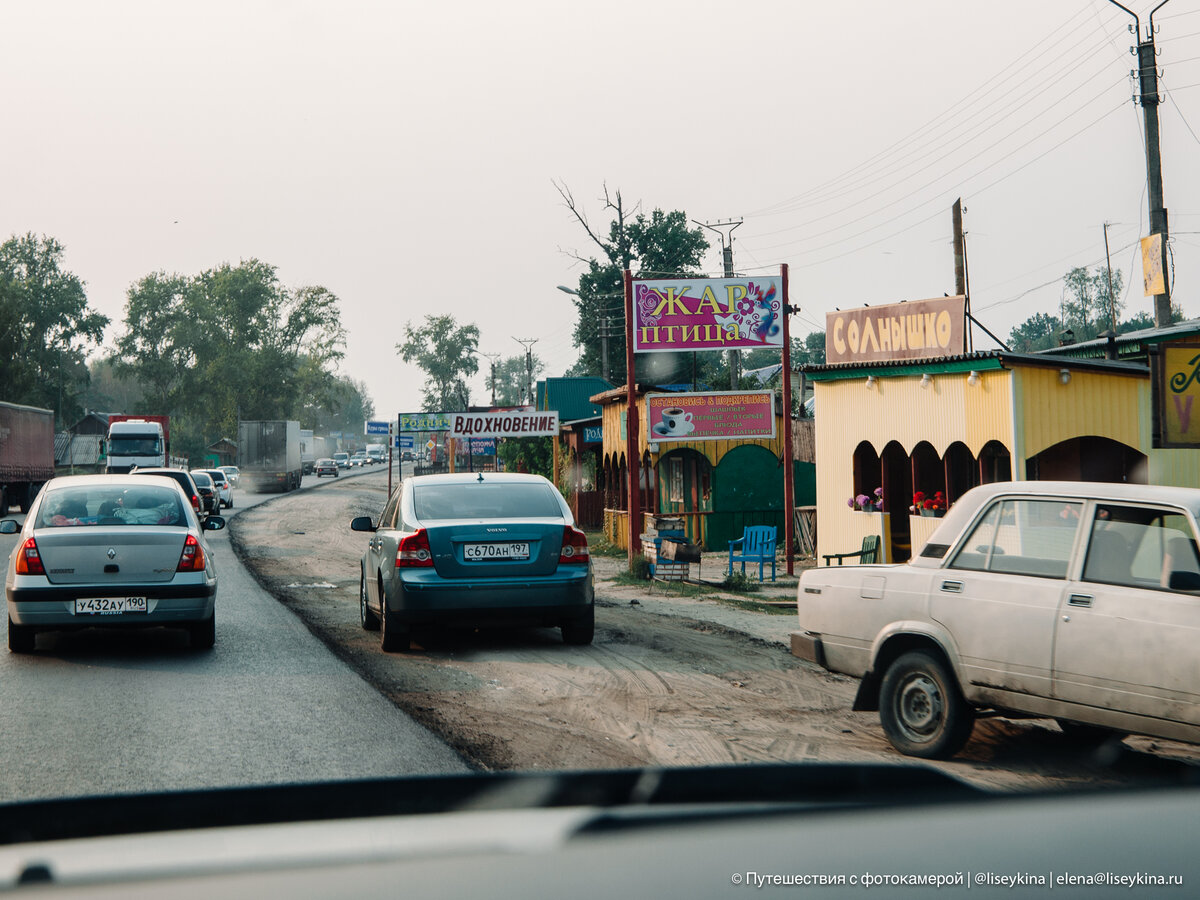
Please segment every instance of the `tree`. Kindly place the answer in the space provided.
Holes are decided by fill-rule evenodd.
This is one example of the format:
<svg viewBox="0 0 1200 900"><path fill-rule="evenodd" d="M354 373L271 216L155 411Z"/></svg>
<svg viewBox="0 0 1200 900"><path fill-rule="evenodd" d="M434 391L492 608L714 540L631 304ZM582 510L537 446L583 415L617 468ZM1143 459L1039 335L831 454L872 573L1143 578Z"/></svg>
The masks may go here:
<svg viewBox="0 0 1200 900"><path fill-rule="evenodd" d="M582 349L579 361L568 372L573 375L602 375L602 329L608 329L608 366L610 379L618 384L625 381L625 359L623 271L629 269L639 278L666 277L698 273L702 257L709 245L700 227L689 229L686 214L681 211L666 212L656 208L650 215L626 210L620 190L611 193L605 185L603 197L604 209L613 215L605 235L593 227L566 184L554 183L560 197L600 253L596 257L571 254L588 268L580 277L574 302L580 315L574 330L575 343ZM662 383L690 379L693 359L690 353L654 354L654 360L642 362L652 380ZM720 364L704 359L705 374ZM716 354L699 354L709 358Z"/></svg>
<svg viewBox="0 0 1200 900"><path fill-rule="evenodd" d="M27 234L0 243L0 395L4 400L54 409L59 426L79 417L82 411L79 400L90 379L85 361L86 347L100 344L109 318L89 308L82 280L62 268L64 246L52 237Z"/></svg>
<svg viewBox="0 0 1200 900"><path fill-rule="evenodd" d="M274 266L252 259L211 269L189 278L177 274L151 273L128 290L123 333L117 339L113 359L116 375L135 379L145 390L145 408L136 411L172 415L172 449L184 456L198 456L217 437L236 435L238 419L311 418L317 408L338 403L335 368L343 356L345 339L336 296L323 287L311 286L290 290L280 284Z"/></svg>
<svg viewBox="0 0 1200 900"><path fill-rule="evenodd" d="M476 355L480 334L476 324L458 326L452 315L437 316L427 315L422 326L415 326L410 322L405 323L405 341L396 345L397 352L405 362L415 364L425 371L427 376L423 389L424 410L434 412L464 410L469 406L469 390L466 381L478 371L478 361Z"/></svg>
<svg viewBox="0 0 1200 900"><path fill-rule="evenodd" d="M1010 348L1016 352L1027 353L1052 347L1057 344L1059 334L1062 329L1060 320L1044 312L1039 312L1011 330L1009 341Z"/></svg>
<svg viewBox="0 0 1200 900"><path fill-rule="evenodd" d="M494 381L491 372L485 377L485 385L489 391L493 391L496 398L496 404L500 406L516 406L523 403L527 384L536 383L538 376L544 373L545 365L536 355L531 354L532 372L527 366L527 361L525 355L515 355L498 361L493 370L495 374Z"/></svg>

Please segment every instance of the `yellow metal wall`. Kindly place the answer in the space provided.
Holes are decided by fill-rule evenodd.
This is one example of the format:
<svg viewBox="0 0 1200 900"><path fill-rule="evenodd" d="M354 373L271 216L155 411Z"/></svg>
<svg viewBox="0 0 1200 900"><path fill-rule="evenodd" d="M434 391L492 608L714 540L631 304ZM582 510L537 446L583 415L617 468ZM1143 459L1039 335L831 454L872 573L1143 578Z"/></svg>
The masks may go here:
<svg viewBox="0 0 1200 900"><path fill-rule="evenodd" d="M853 453L860 442L869 440L879 454L890 440L897 440L910 455L918 442L929 441L941 457L953 442L962 440L976 457L987 442L994 439L1013 449L1011 372L1007 370L981 371L978 385L969 385L967 372L931 376L931 384L922 388L920 376L880 377L869 388L863 378L815 383L818 530L818 561L821 554L859 550L863 537L874 524L869 518L851 510L846 503L853 490Z"/></svg>
<svg viewBox="0 0 1200 900"><path fill-rule="evenodd" d="M1014 477L1023 477L1025 460L1063 441L1082 436L1095 435L1118 441L1146 453L1149 449L1149 382L1146 376L1136 377L1074 370L1067 385L1062 383L1059 369L1030 367L1013 370L1017 398L1018 439L1013 458ZM1146 401L1144 411L1141 396L1144 392Z"/></svg>

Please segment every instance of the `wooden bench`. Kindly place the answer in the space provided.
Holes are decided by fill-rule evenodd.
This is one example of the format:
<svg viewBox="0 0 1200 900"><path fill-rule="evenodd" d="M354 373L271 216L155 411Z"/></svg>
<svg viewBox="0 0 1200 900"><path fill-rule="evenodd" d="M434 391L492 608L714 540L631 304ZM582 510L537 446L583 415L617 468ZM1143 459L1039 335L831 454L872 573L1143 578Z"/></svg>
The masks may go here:
<svg viewBox="0 0 1200 900"><path fill-rule="evenodd" d="M858 557L861 564L872 564L878 562L881 537L877 535L869 535L863 538L862 548L858 551L836 554L822 554L825 564L829 567L831 559L837 559L839 565L843 565L843 559Z"/></svg>
<svg viewBox="0 0 1200 900"><path fill-rule="evenodd" d="M743 537L729 541L729 565L728 574L732 576L734 562L742 562L742 575L745 575L746 563L758 563L760 581L764 580L764 565L769 564L772 570L772 581L776 580L776 559L777 529L773 526L745 526L743 533ZM735 546L740 548L740 553L735 554Z"/></svg>

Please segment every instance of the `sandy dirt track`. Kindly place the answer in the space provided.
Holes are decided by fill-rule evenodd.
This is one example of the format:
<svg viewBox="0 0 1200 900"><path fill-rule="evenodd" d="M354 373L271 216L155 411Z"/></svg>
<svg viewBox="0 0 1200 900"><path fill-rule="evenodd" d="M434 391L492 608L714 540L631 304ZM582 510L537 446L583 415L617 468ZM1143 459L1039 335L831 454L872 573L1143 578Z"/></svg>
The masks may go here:
<svg viewBox="0 0 1200 900"><path fill-rule="evenodd" d="M736 609L709 598L681 597L668 590L613 582L624 561L596 557L597 635L592 647L567 647L556 629L419 632L412 652L384 655L376 633L363 632L358 623L359 562L366 537L347 528L353 515L377 516L384 505L386 478L380 473L322 485L239 513L230 523L234 547L257 578L347 662L390 699L449 742L469 763L484 769L569 769L641 765L691 765L745 761L825 761L908 762L887 745L875 714L849 711L857 683L793 658L784 643L795 617ZM1135 738L1092 754L1070 744L1051 722L980 720L968 748L956 759L936 766L976 784L1002 790L1028 790L1104 784L1167 783L1195 780L1200 752L1186 745Z"/></svg>

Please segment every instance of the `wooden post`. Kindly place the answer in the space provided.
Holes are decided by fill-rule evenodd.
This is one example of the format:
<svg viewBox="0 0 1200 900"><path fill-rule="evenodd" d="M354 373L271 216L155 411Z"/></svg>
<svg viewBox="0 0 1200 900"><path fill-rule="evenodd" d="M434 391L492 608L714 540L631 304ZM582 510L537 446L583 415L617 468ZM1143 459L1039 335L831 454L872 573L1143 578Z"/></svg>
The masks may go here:
<svg viewBox="0 0 1200 900"><path fill-rule="evenodd" d="M628 478L628 566L632 572L634 558L640 554L640 522L641 514L638 412L636 401L634 359L633 281L631 271L626 268L624 272L626 363L626 413L627 423L626 454Z"/></svg>

